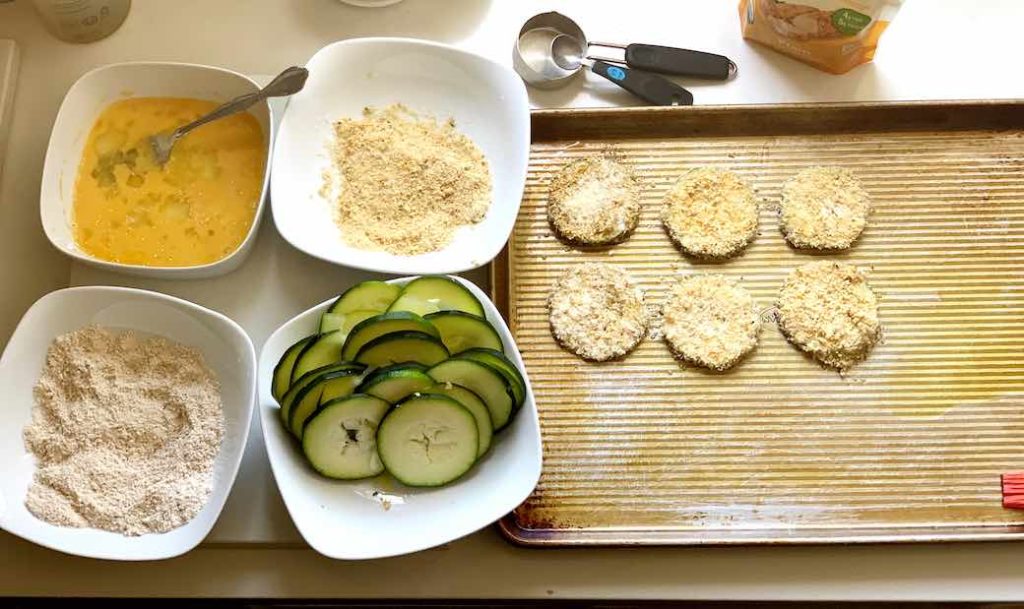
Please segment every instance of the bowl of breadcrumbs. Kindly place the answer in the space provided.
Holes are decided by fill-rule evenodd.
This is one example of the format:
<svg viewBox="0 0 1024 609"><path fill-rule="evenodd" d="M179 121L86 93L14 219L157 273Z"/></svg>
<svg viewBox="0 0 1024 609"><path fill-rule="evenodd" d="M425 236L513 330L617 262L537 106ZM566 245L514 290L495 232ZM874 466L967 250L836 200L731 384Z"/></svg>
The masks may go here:
<svg viewBox="0 0 1024 609"><path fill-rule="evenodd" d="M511 233L523 193L529 149L529 106L524 85L510 68L446 45L409 39L371 38L338 42L323 48L306 64L311 74L303 91L291 98L277 137L271 176L271 197L274 219L282 236L296 248L318 258L348 267L393 274L455 273L482 266L498 254Z"/></svg>

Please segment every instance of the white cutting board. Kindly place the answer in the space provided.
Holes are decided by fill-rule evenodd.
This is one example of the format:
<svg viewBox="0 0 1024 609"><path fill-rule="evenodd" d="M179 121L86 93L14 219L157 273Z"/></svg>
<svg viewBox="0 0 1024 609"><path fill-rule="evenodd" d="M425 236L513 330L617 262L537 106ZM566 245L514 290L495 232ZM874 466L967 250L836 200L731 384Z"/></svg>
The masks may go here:
<svg viewBox="0 0 1024 609"><path fill-rule="evenodd" d="M13 101L18 69L18 48L14 40L0 39L0 177L2 177L7 140L12 120Z"/></svg>

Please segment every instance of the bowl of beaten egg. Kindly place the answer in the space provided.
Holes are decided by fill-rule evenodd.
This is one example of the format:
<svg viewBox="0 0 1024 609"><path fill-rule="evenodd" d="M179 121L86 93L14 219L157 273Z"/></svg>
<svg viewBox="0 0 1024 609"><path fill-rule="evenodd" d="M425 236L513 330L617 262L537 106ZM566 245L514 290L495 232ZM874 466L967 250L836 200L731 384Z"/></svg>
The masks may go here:
<svg viewBox="0 0 1024 609"><path fill-rule="evenodd" d="M82 262L125 273L175 279L209 277L229 272L240 265L252 247L264 204L272 139L270 106L264 101L253 106L248 111L204 125L178 141L167 164L160 168L154 161L146 138L194 120L231 98L260 90L256 83L241 74L214 67L173 63L125 63L103 66L82 76L66 94L53 128L45 161L41 192L41 220L48 238L60 251Z"/></svg>

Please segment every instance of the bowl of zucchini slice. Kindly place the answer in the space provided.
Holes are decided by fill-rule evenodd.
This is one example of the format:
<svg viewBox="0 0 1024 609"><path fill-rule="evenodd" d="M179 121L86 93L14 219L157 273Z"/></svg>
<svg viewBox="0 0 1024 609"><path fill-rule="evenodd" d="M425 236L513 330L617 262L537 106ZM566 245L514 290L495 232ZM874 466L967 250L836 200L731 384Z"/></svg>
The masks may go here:
<svg viewBox="0 0 1024 609"><path fill-rule="evenodd" d="M489 299L472 283L454 276L425 276L387 281L366 281L288 321L267 340L260 357L260 417L274 475L293 521L311 546L327 556L352 559L382 557L420 550L453 540L492 523L524 501L540 479L541 445L536 409L522 360L506 325Z"/></svg>

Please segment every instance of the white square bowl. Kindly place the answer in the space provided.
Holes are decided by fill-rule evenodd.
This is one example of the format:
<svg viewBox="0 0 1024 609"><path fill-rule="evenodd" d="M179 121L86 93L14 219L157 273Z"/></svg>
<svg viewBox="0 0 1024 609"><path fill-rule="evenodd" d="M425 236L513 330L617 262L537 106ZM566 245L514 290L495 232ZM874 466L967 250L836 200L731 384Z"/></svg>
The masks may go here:
<svg viewBox="0 0 1024 609"><path fill-rule="evenodd" d="M253 345L243 329L227 317L184 300L144 290L114 287L77 287L55 291L41 298L24 314L0 359L0 386L5 398L0 413L0 529L35 543L64 553L111 560L152 560L170 558L191 550L209 533L220 514L236 476L247 439L256 393L256 363ZM168 532L131 537L96 529L61 527L38 520L23 504L35 470L35 458L24 447L22 432L32 415L34 386L42 370L52 339L91 324L141 331L162 336L199 349L220 383L225 419L225 434L214 464L213 488L205 506L189 523Z"/></svg>
<svg viewBox="0 0 1024 609"><path fill-rule="evenodd" d="M525 182L530 136L529 104L524 84L511 69L470 53L439 43L399 38L362 38L333 43L318 51L307 64L310 74L304 90L291 98L282 120L275 149L271 183L271 203L275 222L281 235L296 248L316 258L349 267L393 274L440 274L461 272L484 265L496 256L510 236L519 209ZM442 120L453 117L459 130L473 140L486 156L492 176L492 201L486 217L479 223L457 229L453 241L442 250L414 256L401 256L382 251L367 251L345 245L329 204L320 193L324 172L331 168L327 148L333 137L333 122L341 118L359 118L365 107L381 107L400 102L418 113Z"/></svg>
<svg viewBox="0 0 1024 609"><path fill-rule="evenodd" d="M511 333L489 298L478 287L460 277L452 277L472 292L483 305L487 319L499 332L506 353L522 372L527 386L526 400L508 427L495 435L491 449L465 476L445 487L426 489L406 487L386 476L356 481L331 480L315 472L306 461L297 442L280 422L278 405L270 390L273 368L288 346L315 331L321 313L334 301L328 300L294 317L273 333L262 349L259 362L259 414L272 471L291 518L306 541L319 553L335 559L373 559L415 552L452 541L492 524L526 500L536 485L541 472L542 449L538 417L528 376ZM403 285L415 278L408 277L388 282ZM382 498L390 502L388 510L382 504Z"/></svg>
<svg viewBox="0 0 1024 609"><path fill-rule="evenodd" d="M42 224L47 237L56 248L74 259L106 269L129 274L169 279L203 278L221 275L234 270L244 261L254 244L268 189L273 138L271 108L265 100L247 110L258 120L264 135L265 167L260 198L252 224L244 240L232 253L212 263L183 267L158 267L119 263L98 259L81 250L75 242L72 229L74 188L85 143L96 120L105 108L113 102L132 97L184 97L223 102L240 95L258 91L261 87L247 77L229 70L208 66L178 63L134 62L107 65L88 72L72 85L62 103L53 127L45 159L40 196L40 209Z"/></svg>

